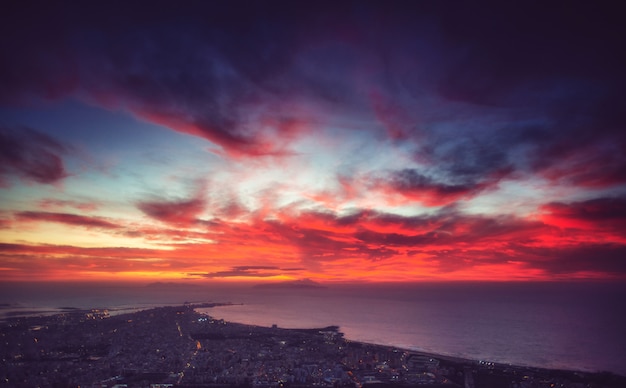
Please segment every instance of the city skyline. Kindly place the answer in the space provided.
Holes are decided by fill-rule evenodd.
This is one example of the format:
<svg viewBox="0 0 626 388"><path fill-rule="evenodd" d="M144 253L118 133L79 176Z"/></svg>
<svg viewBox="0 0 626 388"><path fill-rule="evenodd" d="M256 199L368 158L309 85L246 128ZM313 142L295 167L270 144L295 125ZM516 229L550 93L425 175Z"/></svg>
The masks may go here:
<svg viewBox="0 0 626 388"><path fill-rule="evenodd" d="M14 4L1 17L0 54L0 281L63 280L112 281L269 282L310 280L320 283L345 282L622 280L626 279L626 218L625 33L618 11L607 4L578 3L473 5L452 3L374 2L307 3L236 2L189 2L176 7L164 3L40 4Z"/></svg>

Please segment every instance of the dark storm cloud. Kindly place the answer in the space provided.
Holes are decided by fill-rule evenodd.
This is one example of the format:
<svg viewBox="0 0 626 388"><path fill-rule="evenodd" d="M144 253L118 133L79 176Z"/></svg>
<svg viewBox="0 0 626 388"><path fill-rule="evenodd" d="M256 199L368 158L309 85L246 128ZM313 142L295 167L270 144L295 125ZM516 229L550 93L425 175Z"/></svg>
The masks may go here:
<svg viewBox="0 0 626 388"><path fill-rule="evenodd" d="M44 184L52 184L60 181L68 176L61 156L68 151L67 147L51 137L47 135L26 127L10 128L0 126L0 186L9 185L8 178L12 176L16 176L31 181Z"/></svg>

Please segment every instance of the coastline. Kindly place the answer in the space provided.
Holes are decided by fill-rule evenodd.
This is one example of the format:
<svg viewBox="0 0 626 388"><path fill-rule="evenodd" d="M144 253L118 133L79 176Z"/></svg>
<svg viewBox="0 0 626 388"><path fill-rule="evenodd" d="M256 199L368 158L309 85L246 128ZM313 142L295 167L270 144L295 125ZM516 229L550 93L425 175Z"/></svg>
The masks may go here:
<svg viewBox="0 0 626 388"><path fill-rule="evenodd" d="M112 386L116 384L131 386L145 386L149 384L171 384L175 386L242 386L260 388L294 386L398 387L415 385L426 386L479 388L484 387L541 387L546 386L577 387L582 386L616 388L626 386L626 377L606 372L587 372L539 368L488 362L345 339L338 326L304 329L255 326L215 319L196 310L231 304L210 302L159 307L111 316L106 310L69 309L64 313L47 316L11 317L0 324L2 337L7 341L2 356L7 362L0 370L0 378L20 385L50 385L55 378L64 386Z"/></svg>
<svg viewBox="0 0 626 388"><path fill-rule="evenodd" d="M574 380L573 385L583 382L590 383L594 386L613 387L626 387L626 376L611 372L603 371L585 371L570 369L548 368L480 360L425 351L389 345L353 340L345 337L346 341L371 349L383 349L389 351L421 356L439 360L454 365L459 366L465 370L471 369L475 372L481 370L491 374L499 373L504 376L520 376L537 375L542 377L544 382L552 376L561 379L569 379ZM331 329L343 336L339 326L334 325L323 328L313 328L309 329L289 328L282 329L295 332L308 332L323 331ZM233 324L262 329L267 329L264 326L227 322ZM561 387L568 386L561 381ZM465 386L475 386L470 383ZM384 385L378 382L377 386Z"/></svg>

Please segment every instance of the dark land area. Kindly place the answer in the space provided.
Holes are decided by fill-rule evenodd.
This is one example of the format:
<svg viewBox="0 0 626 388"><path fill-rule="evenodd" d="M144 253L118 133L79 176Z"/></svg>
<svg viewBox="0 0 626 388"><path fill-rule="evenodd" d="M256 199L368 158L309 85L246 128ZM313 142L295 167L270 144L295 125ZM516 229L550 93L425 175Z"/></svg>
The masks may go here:
<svg viewBox="0 0 626 388"><path fill-rule="evenodd" d="M626 388L626 377L611 374L553 370L460 359L384 346L350 341L335 326L311 329L285 329L277 327L260 327L226 322L197 312L196 308L220 305L213 303L163 307L111 316L107 310L72 310L49 316L11 317L0 324L0 387L244 387L249 388L292 387L367 387L378 388L414 386L427 387L580 388Z"/></svg>

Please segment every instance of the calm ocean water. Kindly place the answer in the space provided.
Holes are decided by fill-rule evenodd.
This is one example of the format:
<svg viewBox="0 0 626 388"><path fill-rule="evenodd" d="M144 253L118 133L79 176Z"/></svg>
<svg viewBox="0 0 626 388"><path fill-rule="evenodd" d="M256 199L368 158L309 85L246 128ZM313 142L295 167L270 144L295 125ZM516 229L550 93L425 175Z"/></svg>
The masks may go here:
<svg viewBox="0 0 626 388"><path fill-rule="evenodd" d="M115 308L122 312L159 305L209 301L243 303L238 305L204 309L207 314L230 321L267 326L274 324L288 328L302 328L338 325L349 339L476 359L524 365L592 371L609 371L626 376L626 285L618 283L542 283L538 284L433 284L381 286L337 286L320 289L264 289L245 287L213 288L166 285L147 287L124 286L82 285L65 286L0 284L1 317L35 311L55 312L62 307L97 308Z"/></svg>

